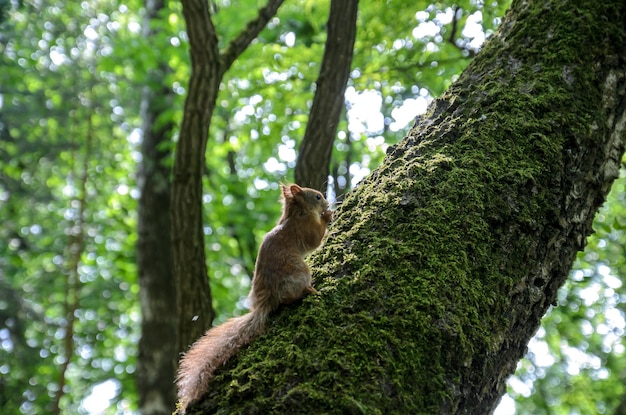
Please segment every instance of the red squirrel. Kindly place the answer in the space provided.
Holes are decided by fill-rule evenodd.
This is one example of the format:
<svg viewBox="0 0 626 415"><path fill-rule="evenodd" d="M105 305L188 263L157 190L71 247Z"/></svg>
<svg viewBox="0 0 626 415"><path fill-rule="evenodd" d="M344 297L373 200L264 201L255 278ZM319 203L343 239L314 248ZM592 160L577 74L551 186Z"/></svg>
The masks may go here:
<svg viewBox="0 0 626 415"><path fill-rule="evenodd" d="M249 297L251 306L250 312L242 316L229 319L224 323L207 331L204 336L195 342L180 361L177 379L179 405L183 413L189 404L197 400L207 391L209 383L216 369L222 365L242 347L264 331L269 314L283 304L288 304L296 301L308 294L317 292L312 286L311 272L302 257L319 247L333 214L329 208L329 204L320 192L294 184L289 186L281 185L283 206L282 215L278 223L264 238L259 249Z"/></svg>

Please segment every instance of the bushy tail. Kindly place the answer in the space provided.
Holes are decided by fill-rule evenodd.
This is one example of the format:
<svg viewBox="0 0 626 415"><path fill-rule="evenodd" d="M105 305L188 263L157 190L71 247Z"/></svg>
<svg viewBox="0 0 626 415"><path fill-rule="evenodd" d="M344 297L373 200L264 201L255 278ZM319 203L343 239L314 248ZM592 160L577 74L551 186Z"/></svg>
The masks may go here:
<svg viewBox="0 0 626 415"><path fill-rule="evenodd" d="M209 382L215 371L240 349L244 345L263 331L267 315L261 310L255 310L245 315L229 319L224 323L207 331L203 337L196 341L180 361L177 382L179 403L184 411L189 404L197 400L207 391Z"/></svg>

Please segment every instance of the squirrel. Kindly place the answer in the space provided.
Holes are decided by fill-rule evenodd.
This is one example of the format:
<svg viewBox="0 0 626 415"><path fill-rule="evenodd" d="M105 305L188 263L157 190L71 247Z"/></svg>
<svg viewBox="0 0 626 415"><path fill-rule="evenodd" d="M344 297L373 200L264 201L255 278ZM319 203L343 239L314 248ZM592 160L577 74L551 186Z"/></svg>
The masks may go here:
<svg viewBox="0 0 626 415"><path fill-rule="evenodd" d="M179 406L184 413L189 404L199 399L208 390L208 385L215 371L242 347L263 332L269 315L282 304L290 304L309 294L317 293L312 284L311 272L302 257L319 247L328 225L332 219L333 213L329 208L329 204L319 191L294 184L289 186L281 185L283 206L282 215L277 225L266 234L259 248L249 296L250 304L250 312L242 316L229 319L225 323L210 329L185 353L180 362L177 379Z"/></svg>

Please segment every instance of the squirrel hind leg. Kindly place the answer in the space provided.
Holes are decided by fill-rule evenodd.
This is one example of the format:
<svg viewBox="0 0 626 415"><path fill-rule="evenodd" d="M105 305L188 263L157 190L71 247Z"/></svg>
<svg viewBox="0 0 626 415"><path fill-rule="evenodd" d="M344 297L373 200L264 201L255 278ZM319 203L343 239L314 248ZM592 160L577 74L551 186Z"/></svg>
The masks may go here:
<svg viewBox="0 0 626 415"><path fill-rule="evenodd" d="M292 304L302 299L306 296L310 294L315 294L319 292L312 287L309 288L311 289L306 289L301 293L297 295L295 295L291 297L284 297L281 303L281 304L288 305Z"/></svg>
<svg viewBox="0 0 626 415"><path fill-rule="evenodd" d="M308 292L308 294L319 294L319 290L318 292L312 285L310 285L305 288L305 296Z"/></svg>
<svg viewBox="0 0 626 415"><path fill-rule="evenodd" d="M299 300L309 294L314 294L319 293L311 286L311 276L307 273L301 273L303 274L294 275L282 281L281 286L280 300L281 304L290 304Z"/></svg>

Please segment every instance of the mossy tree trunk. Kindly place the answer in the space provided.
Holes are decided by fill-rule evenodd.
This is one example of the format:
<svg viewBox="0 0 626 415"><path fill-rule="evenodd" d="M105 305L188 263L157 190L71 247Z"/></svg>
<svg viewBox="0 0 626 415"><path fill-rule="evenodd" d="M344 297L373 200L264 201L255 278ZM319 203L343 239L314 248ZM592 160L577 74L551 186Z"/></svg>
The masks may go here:
<svg viewBox="0 0 626 415"><path fill-rule="evenodd" d="M622 0L602 1L515 1L497 34L444 96L437 100L401 143L391 149L381 166L344 200L323 248L310 259L320 295L307 297L301 304L282 308L272 319L268 331L221 368L204 400L191 411L201 413L362 414L484 414L493 411L505 389L505 379L511 374L547 309L556 302L556 294L591 229L592 219L618 173L625 137L626 4Z"/></svg>

